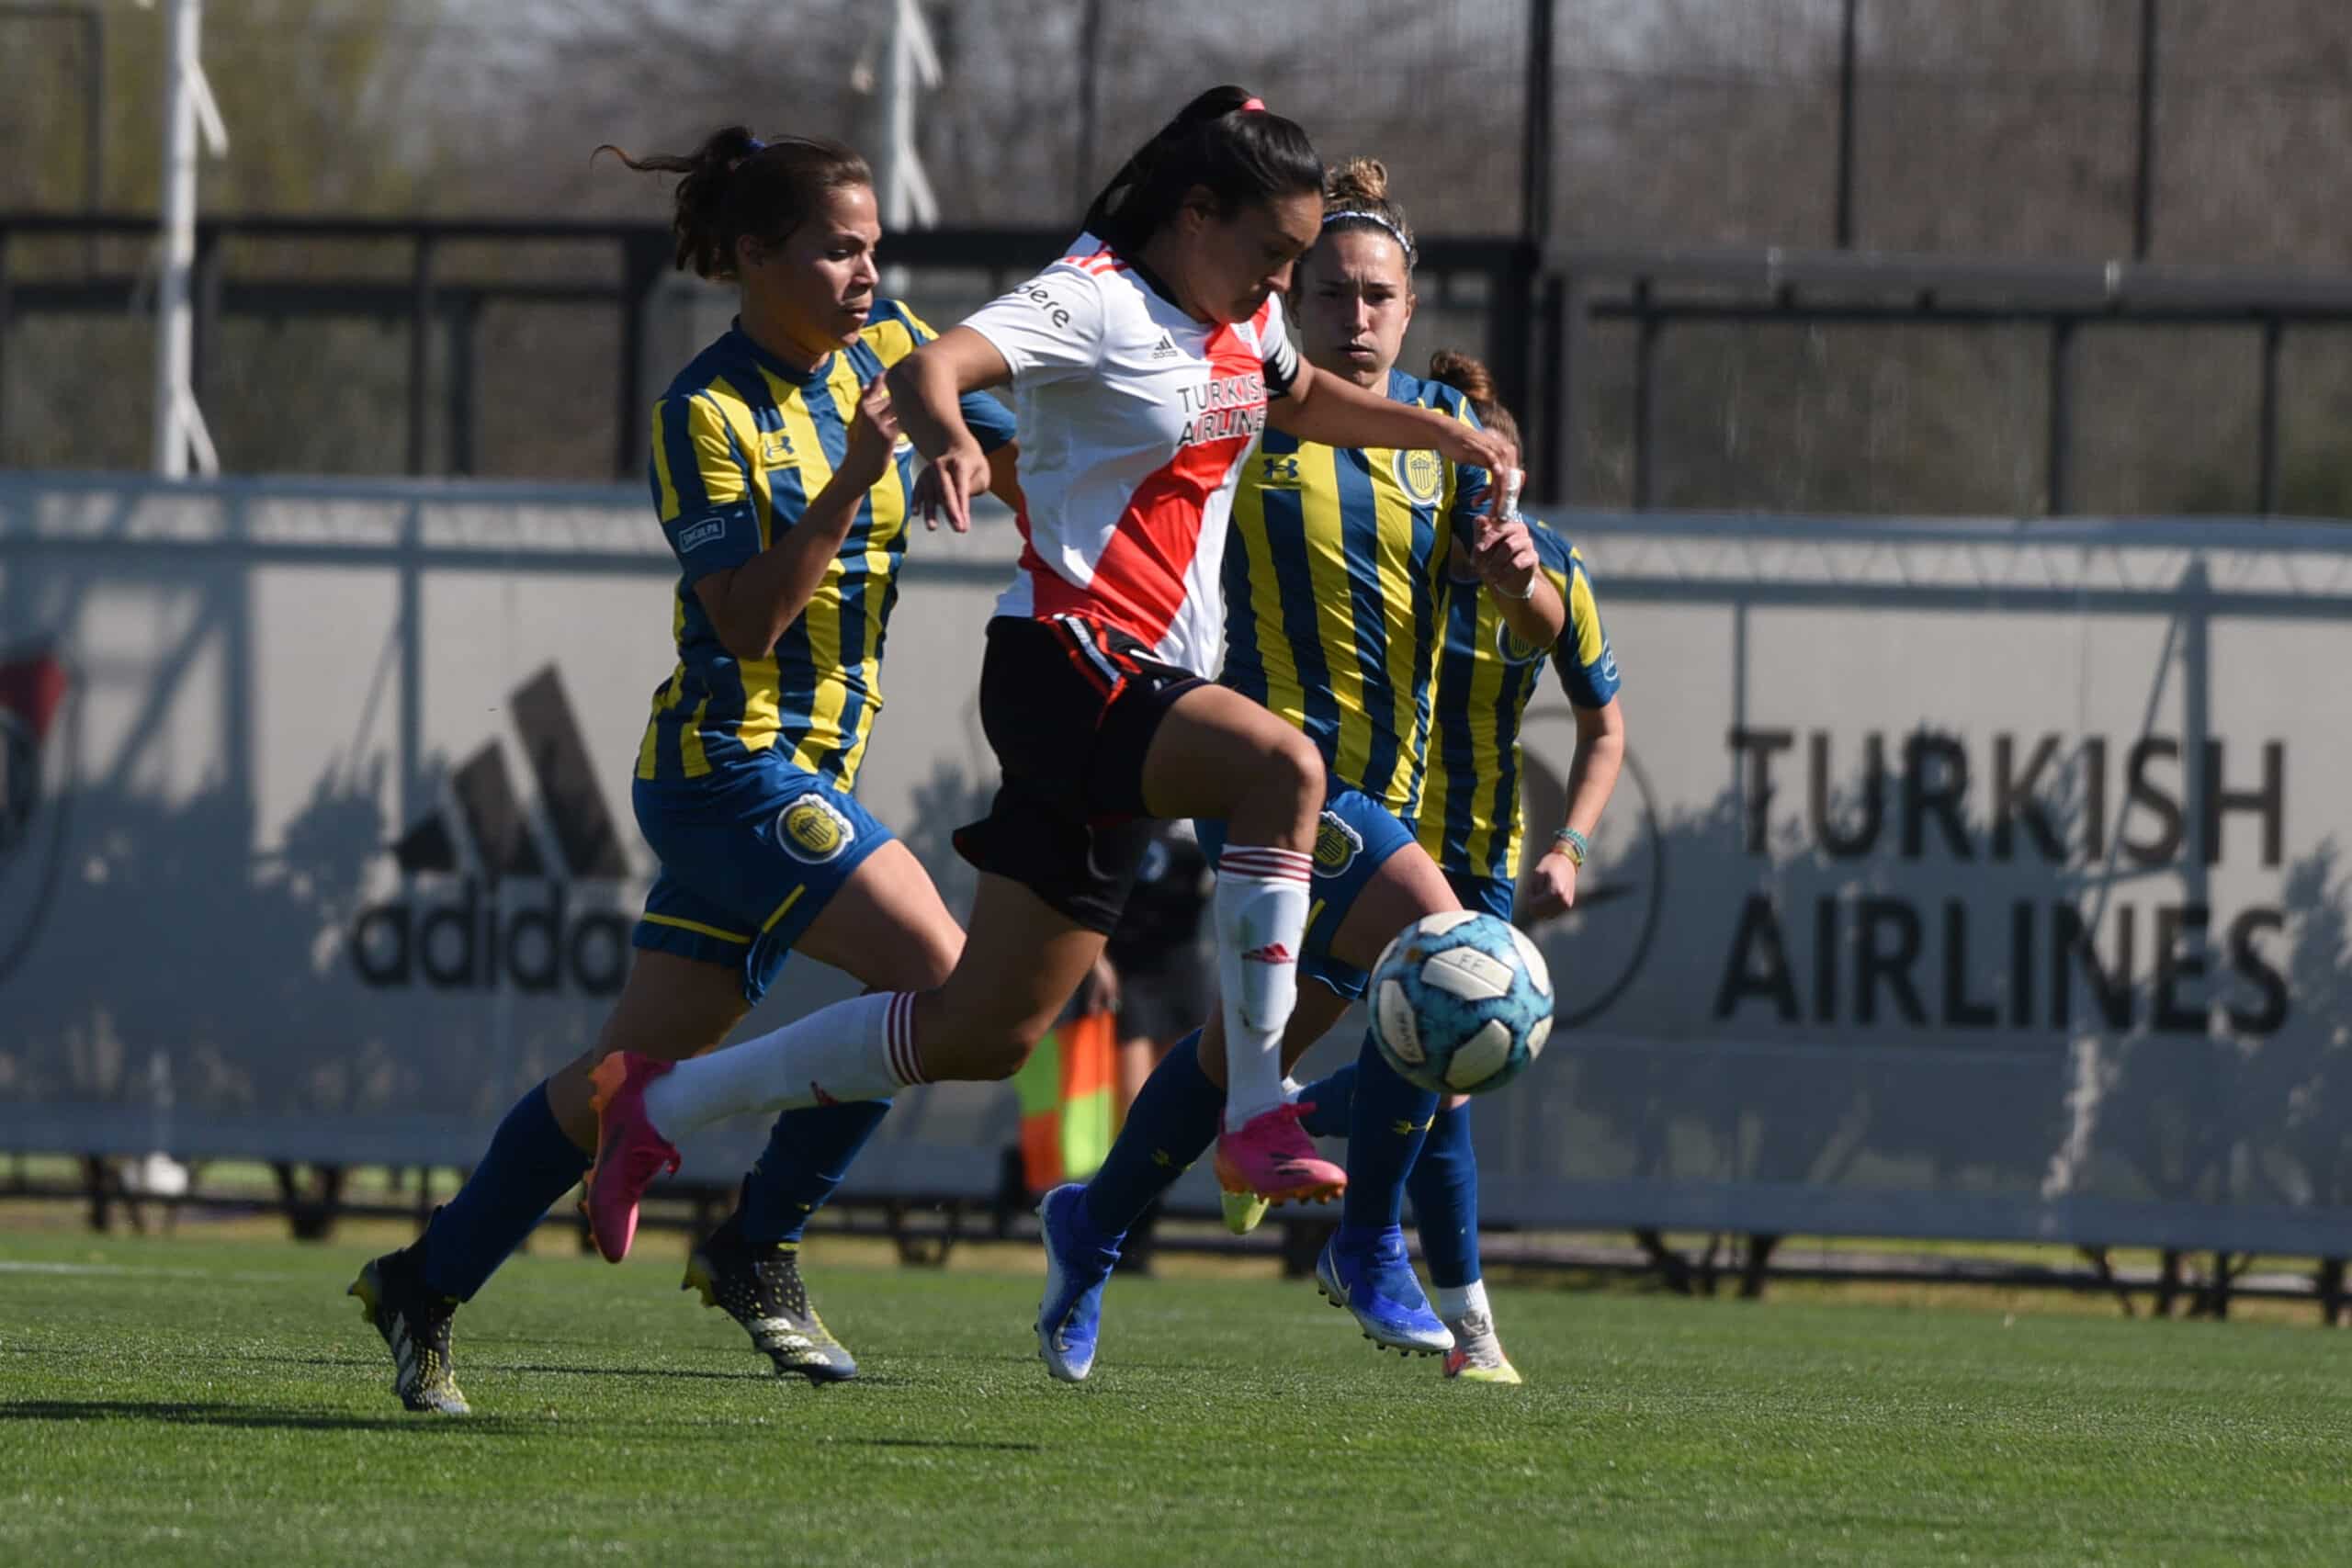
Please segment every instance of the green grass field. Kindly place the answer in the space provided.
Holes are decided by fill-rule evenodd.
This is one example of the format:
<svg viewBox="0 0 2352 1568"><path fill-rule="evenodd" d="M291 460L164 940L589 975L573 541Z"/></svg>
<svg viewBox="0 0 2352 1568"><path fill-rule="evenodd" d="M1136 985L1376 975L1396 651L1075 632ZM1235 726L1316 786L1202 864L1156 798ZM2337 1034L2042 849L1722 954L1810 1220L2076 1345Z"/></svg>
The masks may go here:
<svg viewBox="0 0 2352 1568"><path fill-rule="evenodd" d="M775 1380L729 1321L678 1292L671 1251L617 1269L564 1257L518 1258L458 1320L458 1371L478 1415L460 1422L404 1415L388 1394L389 1359L343 1288L366 1249L207 1240L133 1241L52 1235L0 1237L0 1562L539 1562L662 1558L672 1562L1235 1563L2132 1562L2352 1562L2352 1372L2335 1338L2306 1329L1797 1301L1751 1305L1514 1287L1497 1303L1525 1389L1445 1385L1432 1362L1378 1356L1305 1285L1202 1277L1114 1282L1102 1362L1084 1388L1050 1383L1029 1338L1037 1283L1013 1250L980 1254L982 1271L810 1265L821 1305L866 1369L859 1382L824 1392Z"/></svg>

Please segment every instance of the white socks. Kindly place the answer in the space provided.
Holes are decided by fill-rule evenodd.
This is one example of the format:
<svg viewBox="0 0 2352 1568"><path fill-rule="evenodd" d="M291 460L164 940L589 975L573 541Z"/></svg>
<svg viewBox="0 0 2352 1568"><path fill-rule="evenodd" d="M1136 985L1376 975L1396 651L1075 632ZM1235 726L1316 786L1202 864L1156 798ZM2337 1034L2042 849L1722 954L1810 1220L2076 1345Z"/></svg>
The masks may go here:
<svg viewBox="0 0 2352 1568"><path fill-rule="evenodd" d="M658 1130L673 1142L705 1123L738 1113L767 1112L833 1102L887 1098L906 1086L925 1082L914 1049L912 1024L914 993L885 993L857 997L818 1010L769 1033L679 1063L645 1089L645 1110Z"/></svg>
<svg viewBox="0 0 2352 1568"><path fill-rule="evenodd" d="M1484 1283L1482 1278L1459 1287L1434 1286L1430 1297L1440 1317L1450 1325L1475 1314L1487 1317L1491 1323L1491 1314Z"/></svg>
<svg viewBox="0 0 2352 1568"><path fill-rule="evenodd" d="M1296 998L1296 970L1309 905L1310 854L1263 845L1227 845L1219 859L1214 901L1222 1010L1226 1033L1227 1094L1223 1125L1229 1132L1283 1102L1281 1039Z"/></svg>

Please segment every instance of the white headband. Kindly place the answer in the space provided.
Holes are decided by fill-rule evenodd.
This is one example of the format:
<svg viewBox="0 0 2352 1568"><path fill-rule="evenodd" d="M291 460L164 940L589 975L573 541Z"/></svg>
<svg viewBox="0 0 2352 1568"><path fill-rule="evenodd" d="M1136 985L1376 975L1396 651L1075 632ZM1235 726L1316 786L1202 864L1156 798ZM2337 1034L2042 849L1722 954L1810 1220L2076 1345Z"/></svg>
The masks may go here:
<svg viewBox="0 0 2352 1568"><path fill-rule="evenodd" d="M1327 228L1335 223L1351 220L1367 221L1388 232L1394 237L1409 262L1415 257L1415 246L1397 224L1378 213L1363 210L1351 209L1327 214L1322 220L1321 227Z"/></svg>

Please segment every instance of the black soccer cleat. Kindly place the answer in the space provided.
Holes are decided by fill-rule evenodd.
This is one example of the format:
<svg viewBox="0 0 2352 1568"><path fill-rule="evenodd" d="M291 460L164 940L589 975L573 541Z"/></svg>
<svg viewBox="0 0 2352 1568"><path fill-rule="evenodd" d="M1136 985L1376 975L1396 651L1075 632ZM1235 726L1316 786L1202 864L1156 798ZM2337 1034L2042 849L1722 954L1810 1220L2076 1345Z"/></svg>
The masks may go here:
<svg viewBox="0 0 2352 1568"><path fill-rule="evenodd" d="M756 1348L770 1357L778 1375L797 1375L819 1386L848 1381L858 1373L854 1359L826 1327L809 1300L797 1266L797 1242L783 1242L763 1250L743 1238L738 1219L731 1217L691 1253L681 1289L699 1290L706 1305L724 1310L745 1328Z"/></svg>
<svg viewBox="0 0 2352 1568"><path fill-rule="evenodd" d="M454 1415L470 1414L469 1405L454 1377L450 1341L452 1318L459 1302L428 1290L410 1252L403 1250L387 1254L368 1262L345 1292L360 1301L366 1316L383 1338L393 1359L395 1373L392 1389L409 1411Z"/></svg>

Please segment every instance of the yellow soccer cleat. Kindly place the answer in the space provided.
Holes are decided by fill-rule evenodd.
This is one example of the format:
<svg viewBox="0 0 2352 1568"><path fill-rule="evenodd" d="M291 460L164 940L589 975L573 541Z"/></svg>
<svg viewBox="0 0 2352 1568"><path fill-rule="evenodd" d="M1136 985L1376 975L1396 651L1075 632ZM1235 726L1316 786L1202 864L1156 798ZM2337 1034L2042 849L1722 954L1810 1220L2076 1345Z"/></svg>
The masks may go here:
<svg viewBox="0 0 2352 1568"><path fill-rule="evenodd" d="M1238 1192L1222 1190L1220 1193L1224 1222L1230 1232L1238 1236L1250 1235L1260 1225L1271 1207L1267 1199L1253 1191Z"/></svg>
<svg viewBox="0 0 2352 1568"><path fill-rule="evenodd" d="M1443 1363L1444 1376L1449 1380L1480 1383L1520 1385L1524 1382L1502 1350L1490 1316L1483 1313L1473 1313L1447 1324L1454 1337L1454 1348L1446 1353Z"/></svg>

